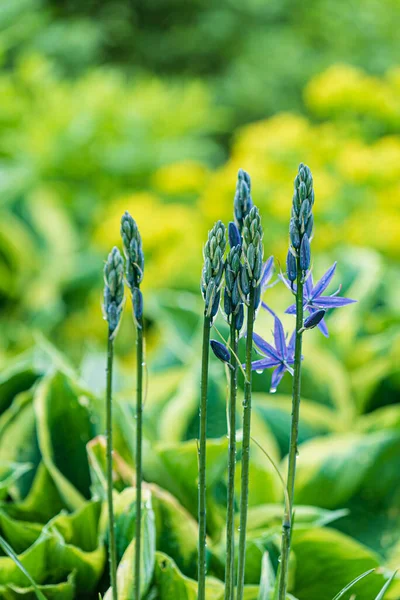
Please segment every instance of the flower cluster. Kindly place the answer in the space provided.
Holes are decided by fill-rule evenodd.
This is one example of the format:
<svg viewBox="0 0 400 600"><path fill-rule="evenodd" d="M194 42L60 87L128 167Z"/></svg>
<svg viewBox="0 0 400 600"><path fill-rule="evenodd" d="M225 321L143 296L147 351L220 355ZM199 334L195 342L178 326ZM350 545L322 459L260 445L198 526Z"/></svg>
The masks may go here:
<svg viewBox="0 0 400 600"><path fill-rule="evenodd" d="M120 228L124 252L126 259L126 279L132 295L132 303L135 320L138 327L141 327L141 321L143 313L143 298L140 289L140 284L143 278L144 270L144 254L142 248L142 240L136 223L132 216L126 211L121 218L121 226Z"/></svg>
<svg viewBox="0 0 400 600"><path fill-rule="evenodd" d="M113 247L104 266L104 278L105 282L103 310L105 319L108 323L109 327L110 336L114 337L118 328L123 305L124 295L124 284L123 280L124 274L124 268L123 259L117 247Z"/></svg>
<svg viewBox="0 0 400 600"><path fill-rule="evenodd" d="M223 281L223 275L225 266L224 255L226 246L225 225L220 221L217 222L209 233L207 241L204 248L204 264L202 273L201 288L202 293L205 303L205 314L212 319L216 316L219 307L221 288Z"/></svg>

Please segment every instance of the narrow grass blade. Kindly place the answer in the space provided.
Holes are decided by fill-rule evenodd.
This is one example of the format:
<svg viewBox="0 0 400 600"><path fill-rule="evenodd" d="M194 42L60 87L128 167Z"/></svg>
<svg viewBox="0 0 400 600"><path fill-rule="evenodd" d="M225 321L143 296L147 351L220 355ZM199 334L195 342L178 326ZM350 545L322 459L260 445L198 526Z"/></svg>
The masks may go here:
<svg viewBox="0 0 400 600"><path fill-rule="evenodd" d="M370 569L357 577L344 587L333 599L334 600L338 600L343 597L345 593L351 589L356 583L362 579L375 571L375 569Z"/></svg>
<svg viewBox="0 0 400 600"><path fill-rule="evenodd" d="M379 593L376 597L375 600L381 600L383 599L385 594L395 577L398 571L396 570L392 575L389 580L385 583L383 587Z"/></svg>
<svg viewBox="0 0 400 600"><path fill-rule="evenodd" d="M283 490L285 501L285 505L286 511L289 511L289 501L287 489L284 481L279 469L275 463L272 458L266 451L257 441L256 439L251 436L252 441L255 443L264 454L274 469L279 478Z"/></svg>
<svg viewBox="0 0 400 600"><path fill-rule="evenodd" d="M0 538L0 545L3 550L13 561L24 574L27 578L31 584L34 590L34 592L38 600L46 600L45 596L39 589L32 577L22 564L11 547L1 535Z"/></svg>

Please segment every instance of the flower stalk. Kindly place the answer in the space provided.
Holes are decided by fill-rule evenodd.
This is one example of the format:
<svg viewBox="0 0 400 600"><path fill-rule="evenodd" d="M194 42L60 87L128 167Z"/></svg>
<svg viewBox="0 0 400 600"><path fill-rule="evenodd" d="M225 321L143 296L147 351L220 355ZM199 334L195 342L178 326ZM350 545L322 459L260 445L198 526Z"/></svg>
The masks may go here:
<svg viewBox="0 0 400 600"><path fill-rule="evenodd" d="M143 422L143 369L144 363L143 308L143 298L140 286L144 271L144 257L141 237L136 223L129 213L125 212L121 220L121 233L126 261L126 280L131 292L132 300L132 310L137 333L136 338L136 379L137 383L136 396L136 444L135 453L136 475L136 512L135 545L134 582L135 592L135 600L140 600L141 580L140 582L141 570L142 524L142 456Z"/></svg>
<svg viewBox="0 0 400 600"><path fill-rule="evenodd" d="M240 526L238 556L237 600L243 600L246 551L246 535L248 504L251 427L252 366L253 331L256 309L260 300L260 285L262 276L263 258L263 247L262 242L263 232L259 213L257 208L253 206L245 218L242 231L243 239L243 246L242 251L244 264L241 273L241 293L247 297L248 311L247 310L246 359L245 366L246 378L244 386L243 419L242 464L240 510Z"/></svg>
<svg viewBox="0 0 400 600"><path fill-rule="evenodd" d="M310 169L301 162L294 184L294 192L289 230L290 244L289 253L293 255L295 262L288 257L287 263L289 280L297 283L296 288L292 288L296 298L296 319L292 400L292 414L288 464L287 487L289 506L284 515L282 527L282 542L279 587L279 600L286 600L286 595L288 576L294 501L294 490L296 470L298 435L300 412L302 342L304 319L304 286L311 260L310 242L313 234L313 220L312 209L314 202L313 180Z"/></svg>
<svg viewBox="0 0 400 600"><path fill-rule="evenodd" d="M199 434L198 457L199 470L198 491L198 515L199 527L198 550L198 600L205 600L206 562L206 536L207 532L206 517L206 450L207 428L207 401L210 334L213 321L218 312L219 308L221 289L225 266L224 257L226 244L225 227L222 222L218 221L209 233L204 249L204 263L201 281L201 290L205 305L204 311L201 377L200 409L199 418Z"/></svg>
<svg viewBox="0 0 400 600"><path fill-rule="evenodd" d="M104 278L105 282L103 311L105 319L108 323L108 343L106 377L106 433L107 443L106 452L107 474L107 496L109 531L109 553L110 575L113 600L117 600L117 561L114 514L113 505L113 442L112 419L112 392L113 370L114 341L118 328L122 311L124 296L123 274L124 270L122 256L115 246L110 253L104 268Z"/></svg>

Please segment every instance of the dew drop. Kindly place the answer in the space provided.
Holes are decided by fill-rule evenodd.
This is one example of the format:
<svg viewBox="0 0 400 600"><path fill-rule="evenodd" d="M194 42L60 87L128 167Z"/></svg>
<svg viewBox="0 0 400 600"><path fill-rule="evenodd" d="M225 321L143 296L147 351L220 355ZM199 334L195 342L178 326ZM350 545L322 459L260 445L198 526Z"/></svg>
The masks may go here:
<svg viewBox="0 0 400 600"><path fill-rule="evenodd" d="M257 375L258 374L262 374L263 372L263 370L256 370Z"/></svg>
<svg viewBox="0 0 400 600"><path fill-rule="evenodd" d="M276 393L277 389L276 387L272 387L274 388L270 388L270 393Z"/></svg>

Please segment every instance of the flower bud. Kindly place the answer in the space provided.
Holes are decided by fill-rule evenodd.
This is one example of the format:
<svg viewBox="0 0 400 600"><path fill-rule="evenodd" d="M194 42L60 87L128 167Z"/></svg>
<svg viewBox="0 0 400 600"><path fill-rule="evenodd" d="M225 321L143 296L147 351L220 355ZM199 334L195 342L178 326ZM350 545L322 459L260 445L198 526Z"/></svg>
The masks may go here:
<svg viewBox="0 0 400 600"><path fill-rule="evenodd" d="M144 266L144 256L142 248L142 241L136 222L128 212L125 212L121 219L121 226L120 230L123 243L123 247L126 260L126 278L132 293L134 288L139 286L143 278Z"/></svg>
<svg viewBox="0 0 400 600"><path fill-rule="evenodd" d="M138 288L134 288L132 295L132 303L135 322L138 327L141 327L141 323L143 315L143 296L141 290Z"/></svg>
<svg viewBox="0 0 400 600"><path fill-rule="evenodd" d="M104 267L104 278L105 282L103 307L104 317L109 326L110 335L114 335L118 327L122 311L124 295L124 285L123 281L124 269L123 259L118 249L115 246L110 253Z"/></svg>
<svg viewBox="0 0 400 600"><path fill-rule="evenodd" d="M230 222L228 226L228 235L230 247L232 248L236 246L241 246L242 242L241 236L238 228L234 222Z"/></svg>
<svg viewBox="0 0 400 600"><path fill-rule="evenodd" d="M309 240L307 234L304 234L302 240L300 248L300 267L302 271L307 271L309 268L311 260L311 254Z"/></svg>
<svg viewBox="0 0 400 600"><path fill-rule="evenodd" d="M295 257L291 251L290 248L287 255L286 265L287 263L287 274L289 281L293 282L296 280L297 276L297 262Z"/></svg>
<svg viewBox="0 0 400 600"><path fill-rule="evenodd" d="M231 356L230 352L226 346L222 343L216 340L211 340L210 343L213 352L218 359L225 363L229 363Z"/></svg>
<svg viewBox="0 0 400 600"><path fill-rule="evenodd" d="M326 313L326 309L321 309L314 312L305 319L303 327L305 329L311 329L315 327L321 322L324 317Z"/></svg>

